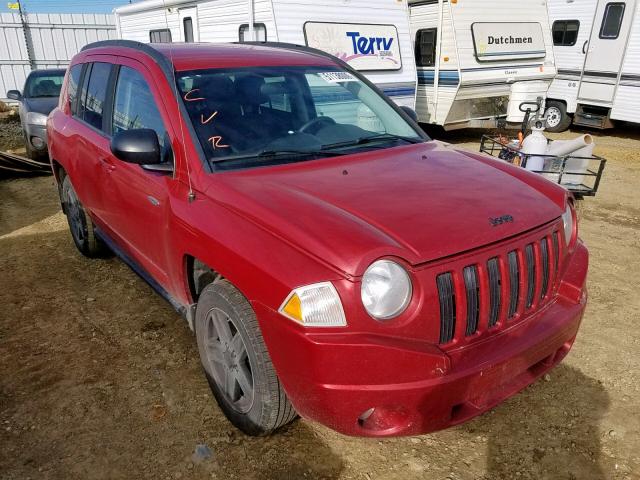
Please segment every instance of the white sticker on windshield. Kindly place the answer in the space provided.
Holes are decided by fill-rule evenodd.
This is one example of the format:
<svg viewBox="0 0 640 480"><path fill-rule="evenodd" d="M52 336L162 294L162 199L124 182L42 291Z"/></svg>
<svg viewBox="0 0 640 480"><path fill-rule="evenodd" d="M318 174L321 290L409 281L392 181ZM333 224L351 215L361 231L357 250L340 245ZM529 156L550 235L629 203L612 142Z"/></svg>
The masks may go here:
<svg viewBox="0 0 640 480"><path fill-rule="evenodd" d="M341 71L334 71L330 72L320 72L318 75L322 78L329 83L337 83L358 81L358 79L349 72Z"/></svg>

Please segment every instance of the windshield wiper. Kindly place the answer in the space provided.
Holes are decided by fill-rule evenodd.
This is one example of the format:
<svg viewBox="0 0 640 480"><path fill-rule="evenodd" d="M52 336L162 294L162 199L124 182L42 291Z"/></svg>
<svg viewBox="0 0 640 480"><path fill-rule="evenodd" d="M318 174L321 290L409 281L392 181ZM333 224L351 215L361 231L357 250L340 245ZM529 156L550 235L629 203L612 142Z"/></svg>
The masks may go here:
<svg viewBox="0 0 640 480"><path fill-rule="evenodd" d="M211 158L210 163L219 163L249 159L275 159L281 157L286 157L300 155L338 156L347 155L343 153L332 151L327 151L322 149L316 150L298 150L293 149L289 150L265 150L260 152L249 154L235 155L219 158Z"/></svg>
<svg viewBox="0 0 640 480"><path fill-rule="evenodd" d="M413 144L425 142L423 138L409 137L386 133L381 134L377 134L358 138L354 140L323 145L323 149L330 149L363 145L380 141L389 140L400 140Z"/></svg>

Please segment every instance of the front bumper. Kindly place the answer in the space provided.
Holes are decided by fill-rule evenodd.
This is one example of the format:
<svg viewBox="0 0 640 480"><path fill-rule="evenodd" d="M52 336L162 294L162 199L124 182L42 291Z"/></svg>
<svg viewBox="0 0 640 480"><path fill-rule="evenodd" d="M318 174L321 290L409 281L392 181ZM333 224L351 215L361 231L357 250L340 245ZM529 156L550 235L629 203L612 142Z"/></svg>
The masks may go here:
<svg viewBox="0 0 640 480"><path fill-rule="evenodd" d="M556 299L528 318L484 341L445 352L435 345L417 340L359 333L321 333L307 331L261 304L254 305L268 349L279 377L289 398L299 414L347 435L368 436L392 436L424 434L458 424L486 411L526 387L562 360L571 348L577 333L586 304L585 289L587 255L585 247L578 244Z"/></svg>

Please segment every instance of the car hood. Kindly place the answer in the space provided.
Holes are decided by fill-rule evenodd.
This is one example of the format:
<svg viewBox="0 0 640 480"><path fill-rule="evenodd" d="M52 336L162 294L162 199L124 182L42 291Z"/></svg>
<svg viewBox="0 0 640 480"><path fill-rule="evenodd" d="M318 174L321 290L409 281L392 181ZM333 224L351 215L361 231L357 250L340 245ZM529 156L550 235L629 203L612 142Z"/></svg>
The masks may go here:
<svg viewBox="0 0 640 480"><path fill-rule="evenodd" d="M58 97L41 97L37 98L25 98L23 101L24 107L26 112L35 112L43 114L48 116L51 111L57 106L59 101Z"/></svg>
<svg viewBox="0 0 640 480"><path fill-rule="evenodd" d="M539 176L489 157L459 151L448 145L433 141L420 144L368 152L354 155L211 175L217 185L209 190L212 196L297 247L352 276L360 276L372 261L383 256L400 257L415 265L483 246L524 232L559 217L563 213L564 190ZM503 222L491 221L503 217Z"/></svg>

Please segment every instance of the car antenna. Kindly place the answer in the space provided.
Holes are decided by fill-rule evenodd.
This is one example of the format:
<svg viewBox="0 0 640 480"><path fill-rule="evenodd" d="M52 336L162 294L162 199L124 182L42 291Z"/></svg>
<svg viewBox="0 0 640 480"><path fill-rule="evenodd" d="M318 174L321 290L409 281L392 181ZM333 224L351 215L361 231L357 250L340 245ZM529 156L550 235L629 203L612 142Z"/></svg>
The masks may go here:
<svg viewBox="0 0 640 480"><path fill-rule="evenodd" d="M173 85L178 113L183 151L183 156L186 168L189 192L188 193L188 199L190 203L195 200L196 196L192 186L189 162L188 163L186 144L185 140L184 125L180 103L175 69L173 55L172 41L169 41L169 54L173 77ZM164 17L166 28L170 33L170 30L167 13L166 0L162 0Z"/></svg>

